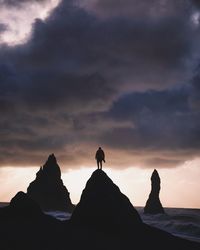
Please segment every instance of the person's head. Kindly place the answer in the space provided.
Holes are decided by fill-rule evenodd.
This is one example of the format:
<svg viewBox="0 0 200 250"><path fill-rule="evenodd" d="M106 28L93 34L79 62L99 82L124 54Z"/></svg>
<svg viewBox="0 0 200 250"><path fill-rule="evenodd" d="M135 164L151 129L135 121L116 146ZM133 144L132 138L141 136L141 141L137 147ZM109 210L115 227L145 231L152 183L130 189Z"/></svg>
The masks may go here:
<svg viewBox="0 0 200 250"><path fill-rule="evenodd" d="M101 150L101 147L98 148Z"/></svg>

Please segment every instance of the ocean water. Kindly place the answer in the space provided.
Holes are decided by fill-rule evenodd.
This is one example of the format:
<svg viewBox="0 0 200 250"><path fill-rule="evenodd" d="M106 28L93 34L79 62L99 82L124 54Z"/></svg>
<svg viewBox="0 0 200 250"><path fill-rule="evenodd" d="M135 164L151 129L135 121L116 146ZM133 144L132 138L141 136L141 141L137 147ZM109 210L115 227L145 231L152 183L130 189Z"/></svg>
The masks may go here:
<svg viewBox="0 0 200 250"><path fill-rule="evenodd" d="M156 227L177 236L188 239L188 240L200 242L200 209L196 209L174 208L165 208L165 214L151 215L145 215L143 212L143 207L135 207L139 213L144 223L145 223L154 227ZM54 211L46 213L60 220L67 220L70 218L71 214L58 211Z"/></svg>
<svg viewBox="0 0 200 250"><path fill-rule="evenodd" d="M177 236L188 239L188 240L200 242L200 209L175 208L164 208L166 213L165 214L151 215L145 215L143 212L143 207L135 207L139 213L144 223L148 224L154 227L156 227ZM56 218L62 221L70 219L71 215L70 213L66 213L61 211L50 211L52 212L47 212L45 213ZM6 204L0 203L0 207L7 205L9 204Z"/></svg>
<svg viewBox="0 0 200 250"><path fill-rule="evenodd" d="M177 236L188 239L188 240L200 242L200 209L196 209L176 208L164 208L165 210L165 214L151 215L145 215L143 212L143 208L141 207L136 207L136 208L140 215L144 223L151 225L151 226L156 227Z"/></svg>

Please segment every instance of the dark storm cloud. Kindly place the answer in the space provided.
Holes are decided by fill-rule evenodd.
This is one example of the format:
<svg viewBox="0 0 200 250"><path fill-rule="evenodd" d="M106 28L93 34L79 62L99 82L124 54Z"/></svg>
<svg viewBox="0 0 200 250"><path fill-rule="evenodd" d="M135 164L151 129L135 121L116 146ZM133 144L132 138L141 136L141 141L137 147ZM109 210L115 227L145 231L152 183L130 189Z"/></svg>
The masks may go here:
<svg viewBox="0 0 200 250"><path fill-rule="evenodd" d="M8 28L6 24L0 23L0 33L6 31Z"/></svg>
<svg viewBox="0 0 200 250"><path fill-rule="evenodd" d="M200 8L200 1L198 0L192 0L193 4L197 7Z"/></svg>
<svg viewBox="0 0 200 250"><path fill-rule="evenodd" d="M127 17L117 14L109 18L103 19L84 9L74 5L69 1L63 1L45 21L36 20L33 26L32 35L26 44L8 48L5 44L0 47L0 108L2 116L0 124L1 143L0 152L0 165L19 164L38 164L39 160L42 155L54 152L65 162L72 165L89 164L93 163L93 147L101 143L109 148L114 164L115 154L119 149L124 157L128 154L127 159L121 158L120 164L129 165L132 160L131 155L133 151L138 155L136 162L148 166L148 161L160 165L162 158L163 166L176 165L186 158L182 155L194 156L199 147L196 134L198 133L199 119L198 113L192 109L190 100L194 89L175 87L188 81L192 75L195 64L192 60L197 49L198 39L198 31L192 25L190 17L190 10L178 9L178 15L174 15L174 11L167 11L168 15L160 13L156 19L150 15L140 15L136 13ZM150 7L146 0L142 6L140 0L138 7L144 14ZM164 9L172 9L168 2ZM178 156L174 157L174 151L178 152Z"/></svg>
<svg viewBox="0 0 200 250"><path fill-rule="evenodd" d="M109 130L102 135L102 141L112 148L118 148L130 150L146 150L147 161L144 157L145 164L146 162L153 163L156 165L160 164L160 166L175 165L179 162L185 161L187 157L190 158L194 157L194 154L198 154L200 150L200 113L193 110L190 104L190 99L193 93L193 90L191 86L186 86L185 88L162 91L149 91L142 93L133 93L125 96L118 100L113 106L108 115L110 117L112 116L115 121L128 121L134 125L129 128L117 128ZM180 153L184 155L174 158L173 152ZM157 152L158 156L154 156L155 152ZM185 158L184 153L188 156Z"/></svg>
<svg viewBox="0 0 200 250"><path fill-rule="evenodd" d="M13 67L14 72L9 74L15 75L13 80L18 82L7 83L15 86L17 90L15 96L17 103L25 104L34 109L61 106L65 104L67 109L78 111L81 109L102 109L109 104L117 93L123 91L154 88L165 88L169 85L186 80L188 74L184 59L190 57L190 31L187 23L177 20L164 20L157 23L143 20L121 19L116 18L104 22L89 14L83 10L73 7L69 8L69 3L62 3L45 23L39 20L35 23L32 38L27 45L21 46L13 50L8 57L7 53L2 54L2 61L8 62L5 67ZM8 79L8 74L4 76Z"/></svg>
<svg viewBox="0 0 200 250"><path fill-rule="evenodd" d="M195 110L193 111L199 112L200 110L200 64L199 64L196 69L194 75L194 76L192 80L192 91L189 101L190 99L190 103L191 107Z"/></svg>
<svg viewBox="0 0 200 250"><path fill-rule="evenodd" d="M108 88L120 90L123 82L123 88L132 89L165 88L178 82L186 81L188 75L186 59L192 55L191 48L195 39L190 39L191 35L196 35L190 28L190 24L183 19L169 18L159 20L158 22L141 18L114 18L110 20L102 21L82 10L70 6L63 2L46 22L38 20L35 24L32 38L27 46L16 49L16 54L12 55L12 59L16 65L23 66L23 70L28 71L27 75L31 75L31 77L37 77L34 81L34 85L39 81L44 78L41 88L51 79L60 81L73 82L72 78L75 76L75 83L80 78L85 77L86 81L97 82L97 88L100 82L110 83Z"/></svg>
<svg viewBox="0 0 200 250"><path fill-rule="evenodd" d="M92 10L104 17L117 16L125 16L129 15L132 16L136 16L146 18L150 16L156 18L170 16L179 16L188 15L188 11L193 5L190 0L174 0L176 1L166 0L162 1L158 0L150 0L152 1L146 0L141 1L135 0L117 0L119 1L111 0L99 0L95 1L91 0L85 0L87 8ZM196 3L199 1L193 1Z"/></svg>

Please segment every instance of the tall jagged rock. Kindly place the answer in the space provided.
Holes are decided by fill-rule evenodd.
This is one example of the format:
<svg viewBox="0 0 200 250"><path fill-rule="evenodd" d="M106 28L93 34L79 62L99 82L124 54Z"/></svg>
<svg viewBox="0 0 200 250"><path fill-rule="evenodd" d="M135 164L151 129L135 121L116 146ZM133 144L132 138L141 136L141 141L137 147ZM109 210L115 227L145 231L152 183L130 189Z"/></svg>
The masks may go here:
<svg viewBox="0 0 200 250"><path fill-rule="evenodd" d="M65 186L64 187L63 182L61 178L61 173L59 165L57 164L56 157L52 154L51 154L48 159L44 166L40 168L40 169L36 174L36 179L31 183L27 189L27 193L31 198L37 202L44 211L53 210L58 210L71 212L74 208L74 206L71 201L69 193Z"/></svg>
<svg viewBox="0 0 200 250"><path fill-rule="evenodd" d="M86 186L82 193L80 201L77 205L72 215L71 220L72 223L96 228L105 230L109 229L113 230L119 230L142 224L142 221L138 213L129 200L112 181L106 174L103 170L95 170L90 178L87 182Z"/></svg>
<svg viewBox="0 0 200 250"><path fill-rule="evenodd" d="M151 177L151 191L148 199L146 203L146 205L144 209L144 213L151 214L165 213L159 198L160 186L160 178L158 173L156 169L154 169L154 170Z"/></svg>

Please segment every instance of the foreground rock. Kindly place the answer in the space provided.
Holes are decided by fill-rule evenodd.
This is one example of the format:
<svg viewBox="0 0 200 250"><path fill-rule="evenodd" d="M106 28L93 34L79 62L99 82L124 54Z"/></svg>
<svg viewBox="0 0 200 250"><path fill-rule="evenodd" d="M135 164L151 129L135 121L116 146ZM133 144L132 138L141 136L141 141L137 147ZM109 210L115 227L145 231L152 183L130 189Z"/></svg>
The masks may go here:
<svg viewBox="0 0 200 250"><path fill-rule="evenodd" d="M69 193L65 186L63 184L61 177L61 173L59 165L58 165L55 157L52 153L52 155L50 155L47 161L44 166L40 168L36 175L36 179L31 183L27 189L27 193L31 198L37 202L44 211L53 210L58 210L71 212L74 208L74 206L71 201Z"/></svg>
<svg viewBox="0 0 200 250"><path fill-rule="evenodd" d="M15 215L19 217L20 215L21 217L30 216L37 217L43 215L43 214L39 206L35 201L28 197L23 191L19 192L12 198L8 207L7 208L10 212L10 216Z"/></svg>
<svg viewBox="0 0 200 250"><path fill-rule="evenodd" d="M154 170L151 177L151 191L148 199L146 203L146 205L144 209L144 213L149 214L155 214L164 213L164 210L161 203L159 198L160 186L160 178L158 173L157 170Z"/></svg>
<svg viewBox="0 0 200 250"><path fill-rule="evenodd" d="M0 235L1 240L0 249L3 250L26 250L24 249L35 250L55 249L60 242L59 237L61 230L61 223L54 218L44 214L37 203L33 200L26 194L22 192L18 192L12 199L9 205L0 209Z"/></svg>

